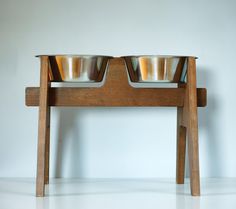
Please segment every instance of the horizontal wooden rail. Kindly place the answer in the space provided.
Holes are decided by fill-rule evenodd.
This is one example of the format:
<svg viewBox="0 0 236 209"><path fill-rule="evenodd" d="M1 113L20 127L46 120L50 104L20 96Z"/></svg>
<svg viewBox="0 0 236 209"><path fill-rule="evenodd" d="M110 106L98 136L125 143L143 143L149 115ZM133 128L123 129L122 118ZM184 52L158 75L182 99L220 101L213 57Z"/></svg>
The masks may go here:
<svg viewBox="0 0 236 209"><path fill-rule="evenodd" d="M123 91L120 89L115 88L111 88L110 90L102 88L97 88L59 87L49 88L49 106L95 106L116 107L121 106L125 107L140 106L159 106L182 107L184 104L185 88L130 88L129 91ZM39 87L27 87L25 96L26 94L25 102L27 106L39 106ZM206 89L204 88L197 88L197 103L198 107L202 107L206 106L207 102Z"/></svg>

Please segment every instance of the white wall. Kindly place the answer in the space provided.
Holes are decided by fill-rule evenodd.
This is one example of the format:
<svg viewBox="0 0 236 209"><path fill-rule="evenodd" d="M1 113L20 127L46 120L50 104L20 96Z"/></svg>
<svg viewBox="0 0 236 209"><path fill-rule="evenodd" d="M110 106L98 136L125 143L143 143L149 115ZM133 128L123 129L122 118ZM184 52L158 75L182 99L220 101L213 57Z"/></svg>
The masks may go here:
<svg viewBox="0 0 236 209"><path fill-rule="evenodd" d="M37 0L0 0L0 121L0 177L35 177L36 167L37 121L37 108L27 108L24 104L24 90L26 86L37 86L39 82L39 60L33 56L37 54L58 53L83 54L105 54L114 55L137 54L178 54L200 56L197 62L198 70L198 85L208 89L208 108L199 110L199 120L201 176L206 177L222 176L227 177L236 177L236 156L235 151L236 143L235 134L236 98L235 94L236 82L235 52L236 48L236 15L235 11L236 1L231 0L185 1L155 0L119 0L68 0L61 1ZM64 108L60 108L52 110L52 143L51 176L68 177L175 177L175 152L176 112L174 108ZM127 129L129 123L133 124L132 130Z"/></svg>

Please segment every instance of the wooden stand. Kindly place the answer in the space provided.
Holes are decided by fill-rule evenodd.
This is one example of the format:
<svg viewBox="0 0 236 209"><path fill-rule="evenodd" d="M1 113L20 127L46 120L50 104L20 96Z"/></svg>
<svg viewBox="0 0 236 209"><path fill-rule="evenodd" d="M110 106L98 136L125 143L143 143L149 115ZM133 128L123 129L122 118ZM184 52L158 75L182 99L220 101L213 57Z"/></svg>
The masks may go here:
<svg viewBox="0 0 236 209"><path fill-rule="evenodd" d="M200 196L200 190L199 167L198 144L198 126L197 107L202 107L206 106L206 89L202 88L196 88L196 66L195 59L189 56L188 60L187 83L178 83L178 88L134 88L129 85L124 60L120 58L114 59L110 61L105 83L101 88L87 88L65 87L51 88L48 74L49 66L49 61L47 56L41 56L40 87L30 87L26 88L26 106L39 106L38 148L37 179L36 192L36 196L44 196L45 184L49 184L49 161L50 139L50 106L98 106L115 107L160 106L177 107L177 154L176 181L179 185L184 183L185 162L186 140L186 135L188 139L188 151L190 172L191 194L195 196Z"/></svg>

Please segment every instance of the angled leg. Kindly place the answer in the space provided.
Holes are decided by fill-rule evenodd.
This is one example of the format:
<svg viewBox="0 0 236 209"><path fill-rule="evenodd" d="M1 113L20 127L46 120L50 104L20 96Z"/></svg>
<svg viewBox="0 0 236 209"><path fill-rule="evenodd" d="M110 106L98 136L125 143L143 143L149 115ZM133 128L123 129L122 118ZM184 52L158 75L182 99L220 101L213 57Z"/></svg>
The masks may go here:
<svg viewBox="0 0 236 209"><path fill-rule="evenodd" d="M200 186L199 165L199 159L198 138L198 125L197 104L197 99L196 78L196 65L195 58L188 58L188 62L187 81L186 90L185 101L186 115L187 121L186 119L187 127L188 149L189 162L190 174L191 194L194 196L199 196L200 194Z"/></svg>
<svg viewBox="0 0 236 209"><path fill-rule="evenodd" d="M47 118L48 118L47 125L46 140L45 155L45 181L44 179L45 183L45 184L49 184L49 170L50 154L50 106L48 106L47 115L48 115Z"/></svg>
<svg viewBox="0 0 236 209"><path fill-rule="evenodd" d="M48 101L48 91L49 87L48 82L48 57L46 56L42 56L41 59L40 83L40 89L39 108L39 112L38 133L38 142L37 163L37 168L36 189L36 196L44 196L45 187L45 183L46 157L46 140L48 135L49 135L47 126L49 114Z"/></svg>
<svg viewBox="0 0 236 209"><path fill-rule="evenodd" d="M185 170L185 166L186 140L186 129L183 125L182 127L183 109L182 107L178 107L177 110L177 145L176 168L176 183L179 184L184 184Z"/></svg>

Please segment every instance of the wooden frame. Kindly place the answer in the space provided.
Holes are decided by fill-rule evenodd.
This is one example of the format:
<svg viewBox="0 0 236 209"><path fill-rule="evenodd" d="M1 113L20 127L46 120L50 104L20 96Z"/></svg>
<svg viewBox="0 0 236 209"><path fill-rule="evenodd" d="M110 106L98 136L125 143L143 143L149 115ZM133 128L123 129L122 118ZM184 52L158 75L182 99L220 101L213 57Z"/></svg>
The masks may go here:
<svg viewBox="0 0 236 209"><path fill-rule="evenodd" d="M206 89L202 88L196 88L196 65L195 58L188 57L187 83L178 83L178 88L134 88L129 85L128 81L128 77L123 59L117 58L110 61L105 83L101 88L75 88L65 87L51 88L48 72L49 68L49 61L47 56L41 56L40 87L30 87L26 88L26 100L25 102L27 106L39 106L38 146L36 196L44 196L45 184L49 184L49 167L50 133L50 106L111 106L109 107L119 106L125 107L132 106L168 106L177 107L177 153L176 180L177 184L184 184L186 140L187 135L191 189L191 194L199 197L200 193L199 165L198 146L198 126L197 107L205 107L207 103L206 95L207 95Z"/></svg>

